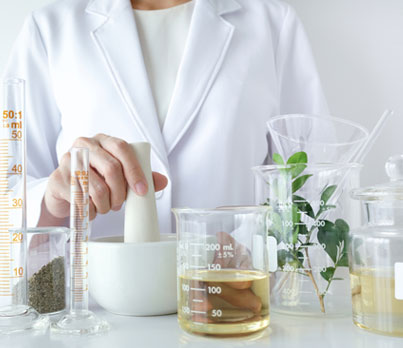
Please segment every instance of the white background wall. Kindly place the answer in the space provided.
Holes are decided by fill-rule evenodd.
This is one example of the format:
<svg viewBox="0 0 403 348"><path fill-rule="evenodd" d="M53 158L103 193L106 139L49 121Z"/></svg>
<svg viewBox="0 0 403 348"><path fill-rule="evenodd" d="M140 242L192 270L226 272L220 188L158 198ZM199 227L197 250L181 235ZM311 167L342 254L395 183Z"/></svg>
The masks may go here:
<svg viewBox="0 0 403 348"><path fill-rule="evenodd" d="M403 73L403 0L287 0L298 12L305 26L311 41L326 95L333 115L341 116L358 122L371 129L385 108L392 108L396 110L396 115L389 123L365 162L363 184L377 183L386 179L383 166L388 156L397 153L403 153ZM51 2L51 0L1 0L0 5L0 71L3 71L11 46L23 22L24 18L31 10Z"/></svg>
<svg viewBox="0 0 403 348"><path fill-rule="evenodd" d="M304 24L311 42L324 88L332 113L359 122L371 130L385 108L393 108L396 112L395 117L389 122L366 160L362 180L363 184L385 182L384 163L390 155L403 153L403 0L287 0L296 9Z"/></svg>

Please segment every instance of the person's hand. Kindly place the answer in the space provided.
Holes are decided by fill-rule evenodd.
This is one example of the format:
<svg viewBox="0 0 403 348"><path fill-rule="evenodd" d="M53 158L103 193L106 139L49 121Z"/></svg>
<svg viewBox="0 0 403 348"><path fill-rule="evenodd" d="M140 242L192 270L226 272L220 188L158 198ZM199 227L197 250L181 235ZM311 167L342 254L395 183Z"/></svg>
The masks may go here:
<svg viewBox="0 0 403 348"><path fill-rule="evenodd" d="M74 142L73 147L84 147L90 150L90 181L89 185L90 205L90 219L93 220L97 214L105 214L112 210L116 211L120 210L122 205L125 201L128 187L141 196L146 194L148 190L147 182L131 146L123 140L102 134L99 134L92 138L81 137ZM70 184L71 180L70 165L70 153L68 152L62 158L59 167L50 175L42 206L42 213L39 224L43 226L55 223L55 220L64 220L70 213ZM155 191L159 191L165 188L167 184L167 178L161 174L153 172Z"/></svg>

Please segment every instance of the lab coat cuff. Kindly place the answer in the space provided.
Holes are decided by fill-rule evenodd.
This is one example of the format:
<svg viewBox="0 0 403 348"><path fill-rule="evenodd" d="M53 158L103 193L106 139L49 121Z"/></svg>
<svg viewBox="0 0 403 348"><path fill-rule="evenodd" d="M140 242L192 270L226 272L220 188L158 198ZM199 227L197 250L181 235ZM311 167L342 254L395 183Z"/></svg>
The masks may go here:
<svg viewBox="0 0 403 348"><path fill-rule="evenodd" d="M34 180L30 182L27 182L27 227L37 227L41 213L42 202L44 197L48 182L48 178L44 178L42 179Z"/></svg>

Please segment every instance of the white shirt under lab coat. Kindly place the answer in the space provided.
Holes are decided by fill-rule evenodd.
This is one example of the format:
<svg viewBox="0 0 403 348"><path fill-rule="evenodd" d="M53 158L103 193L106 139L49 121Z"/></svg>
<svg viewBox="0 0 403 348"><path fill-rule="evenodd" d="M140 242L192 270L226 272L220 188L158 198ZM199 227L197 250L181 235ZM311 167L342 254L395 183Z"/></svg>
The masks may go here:
<svg viewBox="0 0 403 348"><path fill-rule="evenodd" d="M194 2L190 1L183 4L166 9L156 10L134 10L135 19L138 33L148 77L155 104L160 126L162 128L168 112L173 91L176 83L176 79L185 48L194 7Z"/></svg>
<svg viewBox="0 0 403 348"><path fill-rule="evenodd" d="M36 226L48 176L57 166L62 155L69 150L74 140L81 136L90 137L102 133L121 138L128 142L147 141L152 144L152 168L169 177L169 184L157 201L161 233L172 231L171 207L207 208L228 205L248 205L254 202L253 176L250 167L263 163L268 151L266 121L274 115L288 113L328 113L311 51L304 30L293 9L286 3L276 0L196 0L194 11L183 59L164 126L161 131L143 59L130 0L62 0L36 11L28 18L16 43L6 72L6 76L17 76L27 81L26 109L28 133L28 225ZM123 234L123 210L96 217L92 227L93 236Z"/></svg>

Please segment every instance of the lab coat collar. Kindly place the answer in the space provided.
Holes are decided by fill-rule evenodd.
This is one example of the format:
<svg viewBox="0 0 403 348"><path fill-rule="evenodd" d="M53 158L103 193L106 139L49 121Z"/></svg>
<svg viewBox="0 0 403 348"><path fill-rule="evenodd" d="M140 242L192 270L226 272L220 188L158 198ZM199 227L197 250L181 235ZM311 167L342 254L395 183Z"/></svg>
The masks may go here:
<svg viewBox="0 0 403 348"><path fill-rule="evenodd" d="M122 10L128 7L131 7L131 3L130 0L90 0L86 8L86 12L106 16L112 16L119 13Z"/></svg>
<svg viewBox="0 0 403 348"><path fill-rule="evenodd" d="M241 9L241 7L239 3L235 0L208 0L211 4L216 10L217 15L223 15Z"/></svg>
<svg viewBox="0 0 403 348"><path fill-rule="evenodd" d="M131 7L131 3L130 0L90 0L86 8L86 12L96 14L107 16L112 16L118 13L122 10L128 7ZM196 0L197 2L201 1L208 2L215 8L217 15L223 15L235 11L241 8L240 4L235 0Z"/></svg>
<svg viewBox="0 0 403 348"><path fill-rule="evenodd" d="M178 73L175 87L163 129L163 135L167 150L169 155L187 132L196 118L223 63L234 32L234 26L221 15L241 9L241 6L234 0L196 0L194 12L182 61Z"/></svg>
<svg viewBox="0 0 403 348"><path fill-rule="evenodd" d="M234 31L234 26L221 16L242 8L236 0L195 0L195 7L184 55L179 71L175 88L162 133L158 120L155 104L146 70L130 0L91 0L86 7L86 13L105 16L105 21L92 31L92 35L111 75L112 79L136 126L145 141L151 142L153 150L165 167L168 175L169 171L168 156L183 137L196 117L206 97L223 62Z"/></svg>
<svg viewBox="0 0 403 348"><path fill-rule="evenodd" d="M133 13L131 7L130 0L93 0L86 9L88 13L100 15L105 15L106 19L92 31L92 36L98 48L105 65L111 76L111 81L115 86L122 100L133 120L138 131L144 139L126 139L130 141L146 141L151 143L153 152L165 167L167 175L169 172L169 168L165 143L162 137L153 96L148 77L143 57L142 50ZM118 118L119 114L114 116Z"/></svg>

